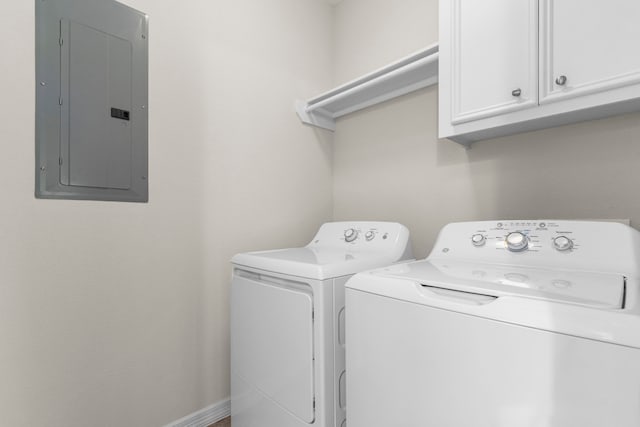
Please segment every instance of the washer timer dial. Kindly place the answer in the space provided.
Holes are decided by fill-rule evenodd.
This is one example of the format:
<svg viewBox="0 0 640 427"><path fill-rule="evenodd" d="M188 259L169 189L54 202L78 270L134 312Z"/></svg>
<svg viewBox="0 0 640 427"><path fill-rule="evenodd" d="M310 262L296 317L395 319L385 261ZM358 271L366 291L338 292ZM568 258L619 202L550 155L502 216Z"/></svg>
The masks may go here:
<svg viewBox="0 0 640 427"><path fill-rule="evenodd" d="M514 252L518 252L526 250L528 246L528 239L526 235L520 232L511 232L506 236L505 241L507 247L510 251Z"/></svg>

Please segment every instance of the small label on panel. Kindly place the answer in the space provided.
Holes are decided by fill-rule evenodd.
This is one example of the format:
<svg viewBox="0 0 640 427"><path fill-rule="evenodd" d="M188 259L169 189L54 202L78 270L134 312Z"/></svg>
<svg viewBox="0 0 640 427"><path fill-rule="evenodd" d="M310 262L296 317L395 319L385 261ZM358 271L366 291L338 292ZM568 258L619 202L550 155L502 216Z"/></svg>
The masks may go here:
<svg viewBox="0 0 640 427"><path fill-rule="evenodd" d="M128 121L130 120L130 112L125 110L115 108L111 108L111 117L120 119Z"/></svg>

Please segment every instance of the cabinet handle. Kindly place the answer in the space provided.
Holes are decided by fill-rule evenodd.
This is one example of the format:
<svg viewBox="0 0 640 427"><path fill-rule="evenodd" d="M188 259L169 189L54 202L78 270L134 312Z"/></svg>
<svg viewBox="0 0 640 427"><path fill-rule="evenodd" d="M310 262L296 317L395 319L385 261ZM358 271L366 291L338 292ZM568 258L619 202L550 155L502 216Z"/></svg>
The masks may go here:
<svg viewBox="0 0 640 427"><path fill-rule="evenodd" d="M512 96L516 97L520 97L522 93L521 89L519 88L512 91Z"/></svg>
<svg viewBox="0 0 640 427"><path fill-rule="evenodd" d="M564 75L562 75L557 78L556 77L555 83L560 86L564 86L565 85L567 81L567 77Z"/></svg>

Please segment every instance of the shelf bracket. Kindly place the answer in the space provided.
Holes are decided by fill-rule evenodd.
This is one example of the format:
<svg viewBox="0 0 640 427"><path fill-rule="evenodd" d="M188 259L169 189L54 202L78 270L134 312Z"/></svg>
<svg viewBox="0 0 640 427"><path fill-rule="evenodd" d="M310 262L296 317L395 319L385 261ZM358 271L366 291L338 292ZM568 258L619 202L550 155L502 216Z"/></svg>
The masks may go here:
<svg viewBox="0 0 640 427"><path fill-rule="evenodd" d="M335 131L335 120L333 117L325 115L317 111L308 111L308 106L307 102L298 100L295 104L296 113L297 113L301 121L306 124L332 131Z"/></svg>

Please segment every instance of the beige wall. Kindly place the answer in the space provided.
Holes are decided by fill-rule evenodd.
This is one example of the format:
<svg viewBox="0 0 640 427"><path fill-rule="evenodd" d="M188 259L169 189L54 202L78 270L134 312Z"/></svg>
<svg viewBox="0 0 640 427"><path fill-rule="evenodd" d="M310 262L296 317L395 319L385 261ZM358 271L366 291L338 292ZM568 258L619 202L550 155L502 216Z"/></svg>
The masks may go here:
<svg viewBox="0 0 640 427"><path fill-rule="evenodd" d="M13 427L160 426L229 396L228 323L228 261L233 253L244 250L304 244L331 214L331 144L328 136L301 125L293 112L293 99L312 96L331 85L331 9L318 0L165 1L127 0L128 4L150 14L150 203L143 204L34 200L34 1L16 1L3 4L4 23L0 28L0 38L5 41L0 70L2 152L0 218L0 425Z"/></svg>
<svg viewBox="0 0 640 427"><path fill-rule="evenodd" d="M505 218L630 218L636 227L640 222L640 199L637 192L640 175L640 113L475 143L469 151L452 142L437 139L437 85L352 115L339 120L335 134L334 169L334 216L336 220L352 218L394 220L404 223L411 231L416 257L426 257L441 226L451 221ZM437 41L437 1L398 0L390 7L383 0L345 0L335 8L334 48L336 85Z"/></svg>
<svg viewBox="0 0 640 427"><path fill-rule="evenodd" d="M391 2L387 0L344 0L334 7L333 51L334 57L334 81L336 85L351 80L425 47L438 40L438 24L437 8L438 0L395 0Z"/></svg>

